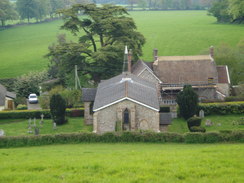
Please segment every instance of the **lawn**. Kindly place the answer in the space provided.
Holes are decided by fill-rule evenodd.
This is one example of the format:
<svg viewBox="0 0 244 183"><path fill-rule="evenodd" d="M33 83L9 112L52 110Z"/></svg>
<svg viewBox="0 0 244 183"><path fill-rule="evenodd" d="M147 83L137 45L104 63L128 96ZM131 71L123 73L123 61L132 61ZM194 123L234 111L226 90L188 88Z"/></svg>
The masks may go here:
<svg viewBox="0 0 244 183"><path fill-rule="evenodd" d="M54 130L53 127L52 120L44 120L44 123L42 128L40 128L40 134L55 134L62 133L81 132L90 132L92 131L92 127L90 124L89 126L84 124L83 118L69 118L67 124L59 126L56 127L58 128ZM29 135L33 135L33 133L31 134L27 133L28 129L28 120L22 119L13 119L15 120L10 119L6 120L7 119L3 120L0 120L0 129L3 129L5 133L6 136L10 136ZM36 123L38 127L40 127L39 123L40 121L41 120L37 120ZM33 131L34 131L33 127L32 130ZM33 121L32 124L33 126Z"/></svg>
<svg viewBox="0 0 244 183"><path fill-rule="evenodd" d="M244 125L233 125L233 123L236 124L236 122L240 121L240 119L244 117L243 115L222 115L224 116L218 115L213 115L211 116L206 116L202 121L202 126L207 129L205 130L208 132L212 131L229 130L244 130ZM178 118L176 119L174 119L172 125L169 126L169 131L171 132L175 132L182 133L189 132L186 121L182 119ZM213 124L212 126L207 126L206 127L205 122L210 119Z"/></svg>
<svg viewBox="0 0 244 183"><path fill-rule="evenodd" d="M35 147L0 149L0 183L11 183L15 182L22 183L64 183L68 182L77 183L144 183L173 183L177 182L188 183L204 182L213 183L240 183L244 182L244 174L243 176L244 163L243 154L244 148L244 144L211 144L197 145L175 144L144 144L134 143L124 144L119 143L115 144L87 144L65 145L55 145Z"/></svg>
<svg viewBox="0 0 244 183"><path fill-rule="evenodd" d="M207 11L140 11L136 12L130 12L136 23L139 31L146 37L147 42L143 49L144 55L142 58L145 60L152 60L152 48L159 48L159 55L193 55L200 54L210 46L212 45L216 46L222 43L226 43L235 46L240 40L244 39L244 25L239 25L217 24L215 18L207 15ZM43 57L48 51L48 46L54 42L55 42L57 34L65 33L58 28L62 25L62 20L57 20L59 21L17 27L1 31L0 32L0 61L1 65L0 70L0 78L6 78L15 77L28 72L36 70L42 70L47 68L48 60ZM72 38L69 33L67 37Z"/></svg>

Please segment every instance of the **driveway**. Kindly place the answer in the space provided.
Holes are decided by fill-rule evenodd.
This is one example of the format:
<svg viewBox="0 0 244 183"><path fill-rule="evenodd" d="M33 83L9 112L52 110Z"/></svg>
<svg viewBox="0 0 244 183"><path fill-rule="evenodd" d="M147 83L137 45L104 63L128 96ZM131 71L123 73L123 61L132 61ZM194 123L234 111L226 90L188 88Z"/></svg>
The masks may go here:
<svg viewBox="0 0 244 183"><path fill-rule="evenodd" d="M35 104L30 104L27 99L27 106L28 110L38 110L42 108L40 106L39 103Z"/></svg>

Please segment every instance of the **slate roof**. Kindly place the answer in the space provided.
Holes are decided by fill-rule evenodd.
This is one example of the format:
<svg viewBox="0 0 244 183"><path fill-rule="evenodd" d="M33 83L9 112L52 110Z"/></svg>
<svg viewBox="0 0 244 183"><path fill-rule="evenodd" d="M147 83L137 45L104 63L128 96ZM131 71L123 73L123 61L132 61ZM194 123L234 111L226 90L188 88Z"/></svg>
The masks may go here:
<svg viewBox="0 0 244 183"><path fill-rule="evenodd" d="M82 88L82 101L85 102L93 102L95 99L96 94L97 90L97 88Z"/></svg>
<svg viewBox="0 0 244 183"><path fill-rule="evenodd" d="M5 87L4 86L0 84L0 106L4 106L5 104L5 99L7 91Z"/></svg>
<svg viewBox="0 0 244 183"><path fill-rule="evenodd" d="M200 84L198 85L204 84L208 84L208 80L209 78L213 78L213 83L217 83L218 82L218 78L216 66L214 61L210 55L199 55L197 56L162 56L158 57L158 60L154 62L153 69L155 74L163 83L168 84L193 84L191 85Z"/></svg>
<svg viewBox="0 0 244 183"><path fill-rule="evenodd" d="M157 92L156 85L150 82L144 80L138 77L133 74L128 73L124 73L124 74L119 75L108 80L101 82L98 86L94 104L93 110L96 111L106 107L123 100L127 99L144 106L152 109L155 110L159 111L159 104Z"/></svg>
<svg viewBox="0 0 244 183"><path fill-rule="evenodd" d="M229 85L230 81L228 70L228 67L225 65L221 65L223 66L217 66L218 78L218 83L228 83Z"/></svg>
<svg viewBox="0 0 244 183"><path fill-rule="evenodd" d="M168 125L172 123L172 118L171 113L160 113L160 125Z"/></svg>

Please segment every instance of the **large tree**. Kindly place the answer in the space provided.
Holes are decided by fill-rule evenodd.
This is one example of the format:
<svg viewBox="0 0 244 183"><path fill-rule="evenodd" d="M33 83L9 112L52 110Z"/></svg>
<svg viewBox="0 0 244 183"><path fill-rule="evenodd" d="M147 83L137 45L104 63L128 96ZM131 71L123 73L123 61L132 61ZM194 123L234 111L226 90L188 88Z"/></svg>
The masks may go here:
<svg viewBox="0 0 244 183"><path fill-rule="evenodd" d="M63 14L64 20L64 24L61 28L71 32L79 40L76 42L68 42L64 39L59 40L59 43L49 47L49 54L47 55L50 59L52 64L51 68L56 68L59 76L63 75L65 79L64 73L66 75L72 71L74 65L78 65L78 68L82 75L89 75L97 84L101 79L105 79L120 73L122 70L123 56L123 47L126 45L133 50L134 58L137 59L142 53L142 47L145 42L145 39L142 34L136 31L136 25L132 18L129 17L127 12L124 7L109 5L97 6L94 4L77 4L68 9L59 12ZM78 16L80 12L85 16Z"/></svg>
<svg viewBox="0 0 244 183"><path fill-rule="evenodd" d="M17 12L15 11L13 6L10 2L9 0L1 0L0 3L0 20L3 27L5 25L5 21L9 20L13 20L18 18Z"/></svg>

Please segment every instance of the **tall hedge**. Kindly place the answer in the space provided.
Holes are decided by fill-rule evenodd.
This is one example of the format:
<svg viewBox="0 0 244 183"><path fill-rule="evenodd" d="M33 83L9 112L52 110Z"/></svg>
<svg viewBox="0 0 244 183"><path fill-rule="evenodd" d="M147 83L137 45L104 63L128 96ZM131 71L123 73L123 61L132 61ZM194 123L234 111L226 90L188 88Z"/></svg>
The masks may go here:
<svg viewBox="0 0 244 183"><path fill-rule="evenodd" d="M237 102L235 103L231 102L233 103L215 103L203 104L199 105L199 106L198 110L200 111L201 109L204 110L205 115L220 115L237 114L244 114L244 103Z"/></svg>
<svg viewBox="0 0 244 183"><path fill-rule="evenodd" d="M61 125L65 123L66 122L65 117L66 103L63 97L59 94L55 94L51 97L50 104L50 110L53 121L58 125Z"/></svg>

